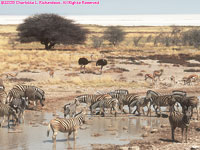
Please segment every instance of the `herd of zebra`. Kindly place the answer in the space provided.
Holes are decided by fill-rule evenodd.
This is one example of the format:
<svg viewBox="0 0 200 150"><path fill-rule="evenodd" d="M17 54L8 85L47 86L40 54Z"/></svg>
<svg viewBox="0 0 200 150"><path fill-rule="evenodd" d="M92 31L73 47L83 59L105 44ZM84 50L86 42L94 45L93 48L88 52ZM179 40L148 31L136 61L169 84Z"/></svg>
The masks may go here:
<svg viewBox="0 0 200 150"><path fill-rule="evenodd" d="M172 93L163 95L151 90L147 91L145 96L140 96L134 93L129 93L129 91L125 89L119 89L108 93L98 94L86 94L75 97L74 102L64 105L64 118L57 117L51 120L48 125L47 136L52 128L53 133L52 139L56 142L56 136L58 131L63 132L67 132L69 137L72 132L75 140L77 131L77 130L82 124L86 122L86 113L87 115L86 107L79 112L77 112L77 107L79 107L80 103L86 103L90 111L91 117L95 114L104 116L108 112L105 110L109 109L112 115L114 110L114 114L115 118L119 113L127 113L124 108L125 105L127 105L130 114L134 114L137 112L141 116L140 110L142 107L143 115L145 115L144 107L147 107L147 116L151 116L151 109L154 108L156 115L161 116L162 114L161 107L169 107L169 120L171 128L172 135L172 140L174 140L174 131L176 127L182 128L182 139L184 129L186 129L186 143L187 141L187 130L190 123L191 118L193 114L193 109L196 108L197 112L197 120L199 117L199 111L200 105L199 98L195 96L188 96L186 92L178 90L172 91ZM0 86L0 96L1 100L0 107L0 116L4 118L1 124L3 123L6 116L8 117L8 127L10 127L9 123L10 121L10 116L13 116L15 122L20 123L20 119L24 119L23 117L24 111L29 105L30 101L34 101L34 106L37 106L37 101L39 100L41 105L44 106L43 102L45 101L45 92L41 89L35 86L31 86L18 84L11 89L8 94L6 94L4 85ZM182 110L179 109L180 105Z"/></svg>
<svg viewBox="0 0 200 150"><path fill-rule="evenodd" d="M85 118L86 110L82 111L77 114L76 109L81 103L86 103L88 106L92 117L93 113L104 116L106 112L105 109L109 109L111 114L113 110L116 117L118 113L126 113L123 106L127 105L129 109L129 113L135 113L137 112L139 116L141 107L145 116L143 107L147 107L147 116L150 114L151 117L151 105L155 109L155 113L160 116L162 114L161 107L169 107L170 112L169 115L169 120L171 127L172 136L172 140L174 140L174 131L176 127L182 128L182 139L183 137L183 132L186 128L186 143L187 141L187 130L190 123L191 118L193 114L193 109L196 108L197 110L197 120L198 118L199 106L199 101L198 97L194 96L187 96L187 93L185 91L181 91L175 90L170 94L162 95L154 91L150 90L146 91L146 96L142 97L138 96L137 94L131 93L130 94L128 90L122 89L117 90L113 91L107 93L95 95L96 94L88 94L82 95L75 97L74 102L64 105L64 118L56 118L50 121L47 134L48 136L51 127L53 134L52 138L55 142L56 136L58 131L63 132L69 132L68 136L73 132L75 138L78 127L85 122ZM99 112L96 112L96 108L99 108ZM179 108L181 105L182 111ZM132 110L136 107L135 111Z"/></svg>
<svg viewBox="0 0 200 150"><path fill-rule="evenodd" d="M20 84L14 86L8 93L8 95L5 91L5 88L3 84L1 84L0 87L0 117L3 117L3 120L0 125L1 127L4 122L6 115L8 118L8 126L10 129L9 121L10 123L10 116L13 116L15 120L16 123L21 122L21 120L24 121L24 110L29 107L30 101L32 101L34 102L34 109L37 105L37 101L39 100L41 105L44 106L43 101L45 101L45 92L41 89L35 86L32 86Z"/></svg>

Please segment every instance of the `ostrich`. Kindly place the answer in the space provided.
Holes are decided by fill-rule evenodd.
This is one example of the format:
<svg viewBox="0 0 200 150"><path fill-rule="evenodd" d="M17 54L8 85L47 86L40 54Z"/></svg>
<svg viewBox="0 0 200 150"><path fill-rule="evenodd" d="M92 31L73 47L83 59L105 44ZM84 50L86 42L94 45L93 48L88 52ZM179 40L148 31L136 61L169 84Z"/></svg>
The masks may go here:
<svg viewBox="0 0 200 150"><path fill-rule="evenodd" d="M78 62L81 67L80 68L81 70L83 66L84 69L84 74L85 72L85 67L87 64L92 62L93 61L88 61L88 59L83 57L84 58L79 58Z"/></svg>
<svg viewBox="0 0 200 150"><path fill-rule="evenodd" d="M101 75L102 73L103 66L107 65L107 60L103 59L99 59L98 61L97 59L96 66L101 66Z"/></svg>

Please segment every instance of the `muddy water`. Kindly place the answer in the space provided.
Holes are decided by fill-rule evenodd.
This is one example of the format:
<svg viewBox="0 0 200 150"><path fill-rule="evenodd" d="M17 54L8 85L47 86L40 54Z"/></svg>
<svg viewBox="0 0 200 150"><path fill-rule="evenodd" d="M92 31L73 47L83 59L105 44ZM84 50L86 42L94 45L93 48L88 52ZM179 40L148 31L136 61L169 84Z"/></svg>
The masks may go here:
<svg viewBox="0 0 200 150"><path fill-rule="evenodd" d="M85 150L91 149L91 144L124 144L128 143L130 139L142 139L141 134L143 133L142 126L150 126L156 128L162 123L163 119L146 117L136 117L132 115L128 116L110 117L87 117L89 118L86 125L83 125L81 129L79 129L77 136L76 142L75 143L72 135L68 141L67 138L67 134L62 133L58 132L56 144L52 142L51 138L52 134L52 130L50 133L50 137L46 136L47 127L45 123L49 122L53 118L52 114L48 113L44 113L32 111L26 113L25 118L25 123L21 124L15 128L17 130L8 129L6 125L0 128L0 150L34 150L38 149L47 150L54 149L52 150L69 149L87 149ZM18 132L13 134L13 131Z"/></svg>

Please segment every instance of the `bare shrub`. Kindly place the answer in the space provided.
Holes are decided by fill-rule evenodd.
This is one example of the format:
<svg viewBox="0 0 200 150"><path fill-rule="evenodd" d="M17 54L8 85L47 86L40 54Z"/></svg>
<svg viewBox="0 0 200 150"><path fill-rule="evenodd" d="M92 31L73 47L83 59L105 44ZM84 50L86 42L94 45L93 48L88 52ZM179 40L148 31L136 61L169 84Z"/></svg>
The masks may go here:
<svg viewBox="0 0 200 150"><path fill-rule="evenodd" d="M112 26L110 27L106 30L104 32L104 39L109 41L112 45L116 46L117 45L124 40L125 36L126 33L121 29L118 27Z"/></svg>
<svg viewBox="0 0 200 150"><path fill-rule="evenodd" d="M182 39L183 45L187 46L185 45L194 46L195 48L199 48L200 44L200 29L192 29L188 31L187 31L182 34Z"/></svg>
<svg viewBox="0 0 200 150"><path fill-rule="evenodd" d="M93 43L92 43L94 48L98 48L102 46L103 42L103 37L93 36L92 35L91 39Z"/></svg>
<svg viewBox="0 0 200 150"><path fill-rule="evenodd" d="M141 40L143 36L139 36L141 37L134 37L133 40L135 46L138 46L139 44L140 39Z"/></svg>

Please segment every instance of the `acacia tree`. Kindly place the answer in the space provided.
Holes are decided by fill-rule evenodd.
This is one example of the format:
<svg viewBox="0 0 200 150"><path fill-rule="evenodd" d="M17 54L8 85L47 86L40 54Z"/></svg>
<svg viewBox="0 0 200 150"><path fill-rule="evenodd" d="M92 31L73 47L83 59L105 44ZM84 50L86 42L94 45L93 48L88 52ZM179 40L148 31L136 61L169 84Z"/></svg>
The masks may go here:
<svg viewBox="0 0 200 150"><path fill-rule="evenodd" d="M124 40L125 36L125 32L123 32L123 30L117 27L113 26L110 27L106 30L104 32L104 39L105 39L107 40L115 46Z"/></svg>
<svg viewBox="0 0 200 150"><path fill-rule="evenodd" d="M38 14L27 18L24 22L18 26L17 31L19 31L18 35L19 37L19 41L22 43L27 43L37 41L41 42L40 43L45 45L45 49L49 50L50 49L56 44L82 44L86 39L87 30L82 28L71 20L67 19L64 18L55 14Z"/></svg>

